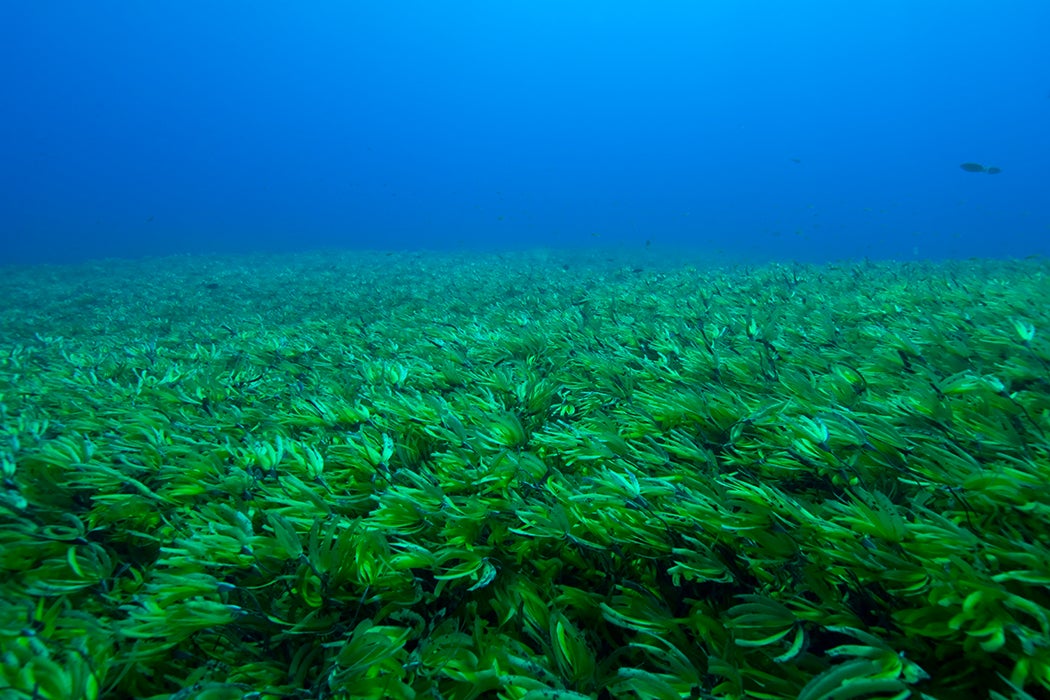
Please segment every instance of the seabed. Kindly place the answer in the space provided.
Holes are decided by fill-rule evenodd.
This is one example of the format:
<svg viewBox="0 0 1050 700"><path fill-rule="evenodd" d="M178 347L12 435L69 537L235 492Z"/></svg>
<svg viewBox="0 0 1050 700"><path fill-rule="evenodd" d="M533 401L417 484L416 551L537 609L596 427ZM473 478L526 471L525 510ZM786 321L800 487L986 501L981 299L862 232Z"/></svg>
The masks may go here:
<svg viewBox="0 0 1050 700"><path fill-rule="evenodd" d="M378 698L534 700L728 698L1037 698L1050 694L1050 266L1046 259L721 266L549 251L498 255L344 253L162 260L5 269L0 281L0 698L176 698L180 700Z"/></svg>

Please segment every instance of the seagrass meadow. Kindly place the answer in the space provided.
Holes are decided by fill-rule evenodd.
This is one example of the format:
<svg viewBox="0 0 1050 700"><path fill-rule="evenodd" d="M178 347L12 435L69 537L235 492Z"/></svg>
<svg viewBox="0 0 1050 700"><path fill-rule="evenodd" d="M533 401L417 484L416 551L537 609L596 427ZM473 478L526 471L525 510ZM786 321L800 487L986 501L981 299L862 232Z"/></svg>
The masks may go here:
<svg viewBox="0 0 1050 700"><path fill-rule="evenodd" d="M350 699L509 700L784 698L839 700L874 698L1038 698L1050 695L1050 267L1047 259L716 266L540 252L502 255L339 254L176 259L4 270L0 283L0 698Z"/></svg>

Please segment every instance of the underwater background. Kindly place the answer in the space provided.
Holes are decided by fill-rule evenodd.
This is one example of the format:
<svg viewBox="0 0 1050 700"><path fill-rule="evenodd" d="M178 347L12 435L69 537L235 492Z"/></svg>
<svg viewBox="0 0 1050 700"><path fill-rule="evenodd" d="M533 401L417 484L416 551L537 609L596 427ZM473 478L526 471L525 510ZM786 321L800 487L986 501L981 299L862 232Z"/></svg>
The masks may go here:
<svg viewBox="0 0 1050 700"><path fill-rule="evenodd" d="M505 249L602 246L686 248L737 259L821 261L840 258L914 259L1045 254L1050 236L1050 203L1044 182L1050 153L1050 56L1045 47L1050 8L1041 0L884 2L726 0L437 2L392 2L6 3L0 11L0 61L7 67L0 135L0 220L3 224L0 262L61 261L199 252L288 251L318 249ZM960 169L968 161L1002 169L994 178Z"/></svg>
<svg viewBox="0 0 1050 700"><path fill-rule="evenodd" d="M0 421L0 700L958 700L1039 700L1050 697L1050 265L1048 4L1033 2L299 2L36 2L0 6Z"/></svg>

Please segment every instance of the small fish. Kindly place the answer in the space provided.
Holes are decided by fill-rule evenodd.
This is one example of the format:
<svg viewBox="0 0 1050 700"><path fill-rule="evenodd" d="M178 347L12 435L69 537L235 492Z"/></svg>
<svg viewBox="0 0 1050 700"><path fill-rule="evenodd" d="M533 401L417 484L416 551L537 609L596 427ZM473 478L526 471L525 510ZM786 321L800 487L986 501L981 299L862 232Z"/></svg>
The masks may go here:
<svg viewBox="0 0 1050 700"><path fill-rule="evenodd" d="M985 167L977 163L968 162L960 164L960 168L967 172L985 172Z"/></svg>
<svg viewBox="0 0 1050 700"><path fill-rule="evenodd" d="M1002 172L1001 168L992 166L994 167L988 167L985 171L987 174L992 175L998 174Z"/></svg>

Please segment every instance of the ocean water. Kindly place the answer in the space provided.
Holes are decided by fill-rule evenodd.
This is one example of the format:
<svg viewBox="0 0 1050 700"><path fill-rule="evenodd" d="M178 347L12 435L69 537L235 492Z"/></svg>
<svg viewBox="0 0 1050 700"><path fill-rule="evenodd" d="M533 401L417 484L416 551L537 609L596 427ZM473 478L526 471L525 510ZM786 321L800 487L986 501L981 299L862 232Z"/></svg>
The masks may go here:
<svg viewBox="0 0 1050 700"><path fill-rule="evenodd" d="M1050 697L1050 213L1045 184L1050 98L1049 5L1033 2L535 2L29 3L0 7L4 105L0 117L0 698L191 700L843 700Z"/></svg>
<svg viewBox="0 0 1050 700"><path fill-rule="evenodd" d="M286 252L322 249L443 250L622 247L689 248L708 254L764 260L929 259L1046 254L1050 219L1044 172L1050 157L1050 54L1044 47L1050 9L1040 0L888 2L873 3L667 0L658 2L408 2L316 2L307 7L278 2L77 4L7 3L0 11L0 59L6 68L0 124L0 263L58 262L194 253ZM1002 169L998 176L963 171L967 161Z"/></svg>

